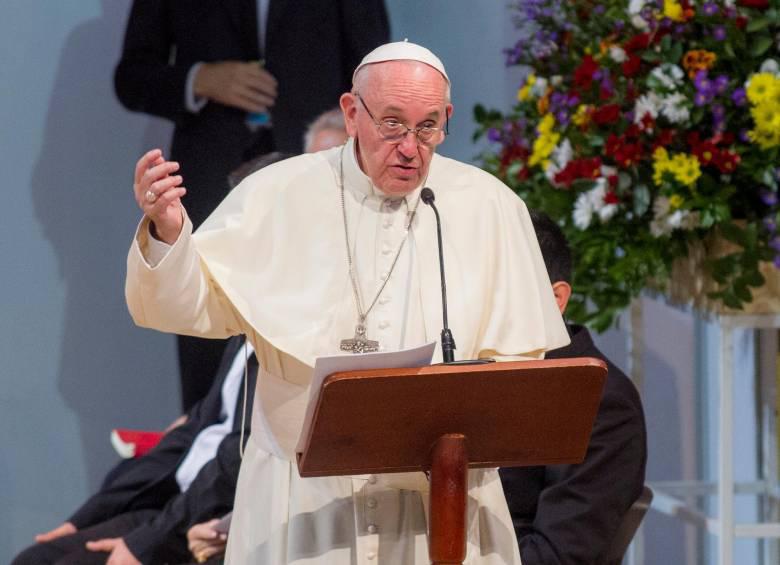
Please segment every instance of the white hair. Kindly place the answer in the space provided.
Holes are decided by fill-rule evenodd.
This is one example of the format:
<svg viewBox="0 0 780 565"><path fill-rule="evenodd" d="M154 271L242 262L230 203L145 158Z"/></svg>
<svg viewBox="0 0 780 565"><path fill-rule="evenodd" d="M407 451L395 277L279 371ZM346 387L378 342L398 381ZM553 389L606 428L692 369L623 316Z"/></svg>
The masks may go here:
<svg viewBox="0 0 780 565"><path fill-rule="evenodd" d="M304 134L304 151L309 152L316 136L320 132L326 130L333 130L342 132L346 132L346 128L343 114L340 108L335 108L325 112L316 118L307 128Z"/></svg>
<svg viewBox="0 0 780 565"><path fill-rule="evenodd" d="M378 67L383 63L372 63L358 68L353 79L353 94L355 91L360 92L365 89L365 84L369 77L369 72L372 67ZM451 103L451 86L449 81L442 74L441 76L445 84L445 104ZM413 60L401 60L401 61L429 66L425 63Z"/></svg>

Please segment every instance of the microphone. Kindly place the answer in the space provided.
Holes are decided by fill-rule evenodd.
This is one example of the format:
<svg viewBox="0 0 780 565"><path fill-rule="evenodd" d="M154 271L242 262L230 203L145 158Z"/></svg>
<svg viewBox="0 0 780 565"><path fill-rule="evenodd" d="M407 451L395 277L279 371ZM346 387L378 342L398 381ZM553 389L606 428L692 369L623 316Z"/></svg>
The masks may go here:
<svg viewBox="0 0 780 565"><path fill-rule="evenodd" d="M443 328L441 332L441 338L443 358L443 363L452 363L454 360L454 351L456 347L454 339L448 325L447 309L446 288L443 253L440 216L437 208L434 203L435 197L434 193L429 187L424 187L421 192L421 198L424 203L432 208L435 214L437 227L438 249L439 253L443 322Z"/></svg>
<svg viewBox="0 0 780 565"><path fill-rule="evenodd" d="M454 361L454 351L456 347L451 331L448 326L446 288L443 253L440 216L437 208L434 203L435 197L433 190L425 186L421 191L420 198L425 204L430 206L434 211L436 219L439 256L442 303L443 327L441 333L441 337L443 360L443 364L461 365L484 364L496 361L490 358L482 359Z"/></svg>

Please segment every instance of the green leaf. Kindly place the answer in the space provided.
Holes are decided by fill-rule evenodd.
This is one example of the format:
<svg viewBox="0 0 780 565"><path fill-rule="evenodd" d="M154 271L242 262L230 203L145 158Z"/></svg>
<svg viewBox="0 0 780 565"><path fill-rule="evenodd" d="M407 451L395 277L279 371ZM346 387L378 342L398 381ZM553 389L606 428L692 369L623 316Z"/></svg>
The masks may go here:
<svg viewBox="0 0 780 565"><path fill-rule="evenodd" d="M750 52L754 57L758 57L763 55L773 44L773 38L769 36L763 35L754 38Z"/></svg>
<svg viewBox="0 0 780 565"><path fill-rule="evenodd" d="M768 27L771 22L768 18L762 17L761 18L753 19L749 21L746 27L746 31L750 33L758 31Z"/></svg>
<svg viewBox="0 0 780 565"><path fill-rule="evenodd" d="M634 200L633 204L634 212L637 216L641 216L645 214L650 207L651 197L650 191L644 183L635 187L633 192L634 194Z"/></svg>
<svg viewBox="0 0 780 565"><path fill-rule="evenodd" d="M486 111L483 105L479 104L475 104L473 111L474 115L474 120L477 122L481 122L485 120L486 116Z"/></svg>

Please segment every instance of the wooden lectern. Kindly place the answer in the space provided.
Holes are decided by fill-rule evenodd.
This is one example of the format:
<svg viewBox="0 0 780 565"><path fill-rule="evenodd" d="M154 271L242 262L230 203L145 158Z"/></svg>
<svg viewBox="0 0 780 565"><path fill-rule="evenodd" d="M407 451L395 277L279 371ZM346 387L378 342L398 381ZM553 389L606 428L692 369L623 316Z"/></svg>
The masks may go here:
<svg viewBox="0 0 780 565"><path fill-rule="evenodd" d="M422 471L430 471L429 555L433 564L463 563L466 547L467 468L527 466L579 463L584 459L606 376L606 364L594 357L472 365L438 365L407 369L384 369L335 373L325 379L316 400L308 407L297 459L300 476L307 477Z"/></svg>

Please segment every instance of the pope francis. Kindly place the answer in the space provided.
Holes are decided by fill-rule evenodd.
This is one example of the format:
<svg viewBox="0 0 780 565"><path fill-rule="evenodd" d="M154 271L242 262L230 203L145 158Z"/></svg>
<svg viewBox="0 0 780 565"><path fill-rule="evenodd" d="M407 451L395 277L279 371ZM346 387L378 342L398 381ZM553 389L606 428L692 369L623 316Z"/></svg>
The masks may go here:
<svg viewBox="0 0 780 565"><path fill-rule="evenodd" d="M423 473L301 479L294 463L294 451L301 428L315 358L335 353L357 341L389 351L436 340L442 319L435 218L431 209L419 202L422 187L434 189L443 223L451 328L457 340L459 358L493 357L500 361L542 357L544 352L569 343L524 203L497 179L475 167L436 155L435 149L444 139L452 109L449 78L440 60L427 49L408 42L385 44L366 56L353 74L353 89L339 100L350 138L342 147L289 159L263 169L241 182L194 235L182 203L186 192L177 164L165 160L158 149L141 157L135 171L134 195L144 214L128 256L126 295L130 311L137 324L164 331L219 338L244 332L255 347L261 367L254 402L251 434L243 457L226 558L229 565L428 563L427 534L428 481ZM496 470L469 471L467 563L521 563L513 528Z"/></svg>

